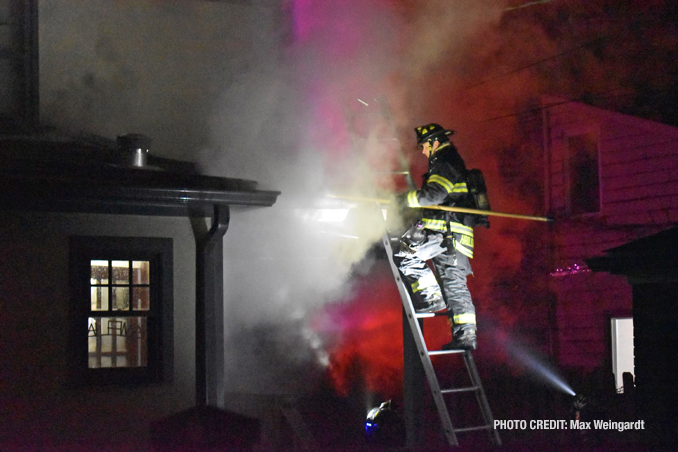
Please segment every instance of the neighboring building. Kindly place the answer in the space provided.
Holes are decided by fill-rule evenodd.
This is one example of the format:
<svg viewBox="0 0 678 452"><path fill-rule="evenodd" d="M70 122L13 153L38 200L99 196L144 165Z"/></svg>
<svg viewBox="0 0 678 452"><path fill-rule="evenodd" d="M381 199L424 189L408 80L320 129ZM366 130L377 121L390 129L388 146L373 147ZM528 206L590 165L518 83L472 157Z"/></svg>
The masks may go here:
<svg viewBox="0 0 678 452"><path fill-rule="evenodd" d="M121 145L65 140L52 137L5 137L0 139L0 279L2 338L0 342L0 404L1 408L0 449L18 445L57 444L66 440L79 442L120 441L124 443L147 440L151 423L195 406L221 406L224 382L223 241L231 215L237 218L239 206L272 206L279 192L257 190L255 182L198 175L191 164L147 155L147 138L130 134L118 140Z"/></svg>
<svg viewBox="0 0 678 452"><path fill-rule="evenodd" d="M604 251L644 236L675 226L678 220L678 128L573 102L547 98L543 105L543 121L546 177L545 184L546 209L556 220L549 233L550 290L556 299L551 328L555 339L552 352L560 366L587 372L599 368L611 371L611 319L632 317L632 300L631 287L623 276L589 272L584 259L601 255Z"/></svg>
<svg viewBox="0 0 678 452"><path fill-rule="evenodd" d="M96 2L86 9L78 2L0 1L0 232L0 362L0 449L5 450L148 450L151 432L172 429L175 436L198 442L225 419L237 426L252 425L214 407L224 407L223 238L232 217L246 223L248 216L241 210L274 205L280 192L258 189L255 181L201 175L196 164L168 158L204 145L208 124L208 99L217 99L230 82L261 64L268 64L275 49L262 46L269 28L260 24L273 18L274 2L185 2L179 5ZM142 135L127 134L117 142L107 138L131 129L149 132L160 145L149 153L150 141ZM213 27L195 39L191 26L202 30L207 17ZM56 127L78 133L55 133Z"/></svg>
<svg viewBox="0 0 678 452"><path fill-rule="evenodd" d="M647 422L647 440L674 445L678 439L678 390L675 381L678 370L678 314L676 308L676 294L678 290L678 228L673 228L628 243L606 251L605 255L586 260L592 270L607 272L625 277L632 286L633 300L635 372L635 387L629 394L635 398L636 417Z"/></svg>

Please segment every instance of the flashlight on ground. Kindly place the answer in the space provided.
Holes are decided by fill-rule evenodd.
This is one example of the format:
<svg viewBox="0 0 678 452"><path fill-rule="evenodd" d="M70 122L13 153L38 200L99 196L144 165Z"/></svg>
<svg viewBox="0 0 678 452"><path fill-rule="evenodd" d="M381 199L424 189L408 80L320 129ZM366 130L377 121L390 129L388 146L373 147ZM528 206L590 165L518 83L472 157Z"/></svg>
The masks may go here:
<svg viewBox="0 0 678 452"><path fill-rule="evenodd" d="M367 441L373 443L396 445L401 443L404 439L403 426L402 420L396 411L391 400L381 403L379 407L372 408L369 412L365 421L365 427L364 434Z"/></svg>

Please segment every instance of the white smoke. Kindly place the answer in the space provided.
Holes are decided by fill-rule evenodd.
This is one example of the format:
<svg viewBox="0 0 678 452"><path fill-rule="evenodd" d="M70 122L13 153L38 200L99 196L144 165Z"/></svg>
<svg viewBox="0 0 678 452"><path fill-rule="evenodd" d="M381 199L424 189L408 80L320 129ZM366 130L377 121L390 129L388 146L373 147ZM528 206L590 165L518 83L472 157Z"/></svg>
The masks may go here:
<svg viewBox="0 0 678 452"><path fill-rule="evenodd" d="M311 361L326 362L320 340L306 328L315 310L326 304L351 298L351 274L383 232L382 215L375 205L353 206L344 223L323 221L322 213L337 215L347 205L324 196L329 193L386 197L395 182L381 176L378 190L374 184L375 171L400 170L397 152L404 138L409 145L413 123L441 120L429 117L435 93L421 81L452 55L484 24L497 19L497 1L414 1L409 12L388 1L281 0L242 2L91 0L84 9L77 0L52 0L40 3L41 105L46 124L109 137L137 131L153 137L152 152L166 157L197 161L205 174L256 180L262 189L282 191L273 208L233 209L231 224L225 239L225 286L229 380L251 383L244 375L257 376L259 381L284 383L285 378L264 377L263 368L278 370ZM390 122L383 121L383 106L390 107Z"/></svg>
<svg viewBox="0 0 678 452"><path fill-rule="evenodd" d="M250 178L282 193L273 207L235 214L225 241L227 317L228 326L227 357L231 381L240 389L272 390L276 378L285 387L280 354L289 362L315 358L320 363L326 362L320 337L310 341L305 327L319 307L351 298L352 271L384 233L383 217L375 204L365 203L351 210L346 222L319 222L323 209L335 209L335 216L345 204L325 198L328 193L345 193L369 197L391 197L397 177L378 178L379 171L401 170L399 159L401 129L411 130L410 110L422 109L406 105L413 92L427 92L423 86L409 91L388 81L395 77L405 83L416 81L433 68L440 59L484 23L496 19L498 8L487 8L493 2L462 2L454 7L448 2L423 2L414 16L397 15L385 5L360 1L317 1L293 1L288 9L292 39L282 48L273 36L258 36L265 41L258 46L267 57L236 79L226 88L213 125L213 147L203 154L205 169L218 169L229 176Z"/></svg>
<svg viewBox="0 0 678 452"><path fill-rule="evenodd" d="M363 196L374 196L375 192L360 170L362 157L353 155L351 149L322 148L309 143L305 135L310 125L324 126L306 115L299 101L304 95L293 80L285 79L286 67L276 73L258 73L233 84L224 96L224 106L239 105L237 111L221 110L215 136L223 144L210 150L207 168L225 168L230 176L261 180L262 187L282 191L276 203L270 208L233 210L231 224L225 238L225 286L227 333L227 363L229 388L238 391L291 391L296 381L294 372L309 365L327 365L327 357L321 339L309 329L309 323L317 309L328 303L350 298L352 267L364 259L369 249L384 233L384 219L374 203L356 207L326 195L357 187ZM338 151L348 156L331 164L332 151Z"/></svg>

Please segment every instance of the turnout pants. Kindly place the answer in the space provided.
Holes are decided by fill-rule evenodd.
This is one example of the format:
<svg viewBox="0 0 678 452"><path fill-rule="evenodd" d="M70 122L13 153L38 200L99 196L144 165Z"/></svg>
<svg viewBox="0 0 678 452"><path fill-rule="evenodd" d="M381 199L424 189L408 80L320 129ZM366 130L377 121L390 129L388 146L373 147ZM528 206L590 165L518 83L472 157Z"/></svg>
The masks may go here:
<svg viewBox="0 0 678 452"><path fill-rule="evenodd" d="M398 267L403 278L410 291L415 309L421 309L437 301L442 295L447 307L447 312L452 324L452 331L455 335L465 329L476 329L475 309L467 284L467 275L472 273L470 261L468 257L458 252L456 254L457 263L454 265L454 257L449 255L443 244L443 235L438 233L427 230L426 239L423 243L407 251L403 251L404 246L394 254L394 261ZM435 270L435 274L425 262L431 260Z"/></svg>

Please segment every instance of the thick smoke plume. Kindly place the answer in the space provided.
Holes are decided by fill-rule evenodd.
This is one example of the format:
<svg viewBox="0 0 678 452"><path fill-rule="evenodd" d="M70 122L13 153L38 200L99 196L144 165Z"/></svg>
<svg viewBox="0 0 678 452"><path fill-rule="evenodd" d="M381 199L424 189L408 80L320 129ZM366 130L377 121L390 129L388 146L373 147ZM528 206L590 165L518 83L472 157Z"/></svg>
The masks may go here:
<svg viewBox="0 0 678 452"><path fill-rule="evenodd" d="M384 233L381 212L371 205L350 205L325 197L329 193L385 197L405 187L403 179L376 173L402 169L399 153L411 162L416 180L425 163L411 152L413 125L434 121L457 128L461 137L475 116L460 112L449 92L459 79L458 71L477 32L497 22L502 9L494 1L424 2L297 0L283 3L259 1L246 4L223 2L91 1L85 10L72 0L41 2L41 96L45 123L76 132L112 137L129 132L142 132L154 138L152 152L168 157L197 161L206 174L257 180L262 188L282 191L274 208L235 211L225 245L225 281L227 333L227 381L236 382L234 390L294 390L296 370L307 365L328 364L333 350L352 329L333 329L326 318L316 330L309 327L321 308L332 303L346 306L370 292L394 289L383 284L353 286L353 276L370 268L369 251ZM326 221L346 207L354 207L343 223ZM342 309L333 308L333 320L342 325ZM384 315L377 310L360 315ZM396 297L392 308L400 310Z"/></svg>
<svg viewBox="0 0 678 452"><path fill-rule="evenodd" d="M409 168L413 126L420 122L445 122L447 115L439 113L438 84L429 75L442 70L445 55L461 56L477 30L497 20L500 10L490 2L424 2L420 3L299 1L290 3L290 37L281 50L287 58L255 67L228 87L214 126L214 145L208 168L226 168L233 177L251 177L283 192L274 208L245 213L246 222L234 218L231 234L242 239L226 245L227 291L231 340L240 346L229 355L231 368L240 376L226 380L242 382L238 389L276 387L274 380L290 391L290 376L281 371L290 360L300 364L306 357L300 350L314 351L317 362L331 367L338 386L342 387L342 369L350 368L349 361L357 358L346 341L356 328L353 316L388 317L383 305L371 302L385 290L393 296L393 284L374 276L366 278L373 283L355 286L357 273L369 267L368 252L384 233L383 218L373 204L354 205L343 224L323 221L321 209L339 209L348 205L324 197L329 193L385 198L405 189L403 176L387 176L385 172L402 170L400 156ZM261 373L260 365L270 360L276 373ZM359 355L373 350L368 340L359 347ZM399 313L399 298L392 297L391 313ZM370 387L385 379L368 377ZM392 363L402 362L389 351ZM350 307L356 303L364 305L357 311ZM309 323L316 325L312 332L304 327ZM380 375L375 368L368 375ZM325 320L313 323L317 316ZM369 360L361 360L369 368Z"/></svg>
<svg viewBox="0 0 678 452"><path fill-rule="evenodd" d="M383 232L381 212L369 205L356 204L344 222L332 222L347 204L324 196L329 193L384 197L406 188L403 179L378 173L401 169L401 151L418 184L427 163L413 149L412 127L433 121L458 131L453 140L469 167L483 169L494 210L541 215L541 137L531 134L539 120L541 93L611 103L622 109L644 103L638 92L665 93L674 73L675 23L659 28L650 11L661 2L649 2L647 7L616 6L604 1L531 2L516 0L309 0L230 2L91 0L84 9L77 0L40 1L41 106L44 122L65 129L109 137L139 131L154 138L152 152L167 157L197 161L206 174L257 180L262 188L282 191L274 208L234 211L225 246L227 349L227 379L234 390L295 391L311 383L300 378L302 371L329 366L338 387L344 387L351 360L373 363L376 355L399 363L398 352L376 339L372 348L354 340L370 325L380 325L382 336L399 341L400 325L388 320L401 309L395 288L383 274L373 246ZM548 272L539 261L540 232L535 225L495 220L490 230L478 230L474 274L469 282L479 313L482 345L483 317L507 328L520 323L521 316L537 319L543 287L523 282L537 281ZM393 366L364 365L368 387L393 378ZM435 340L446 338L450 331L444 325L429 329Z"/></svg>

